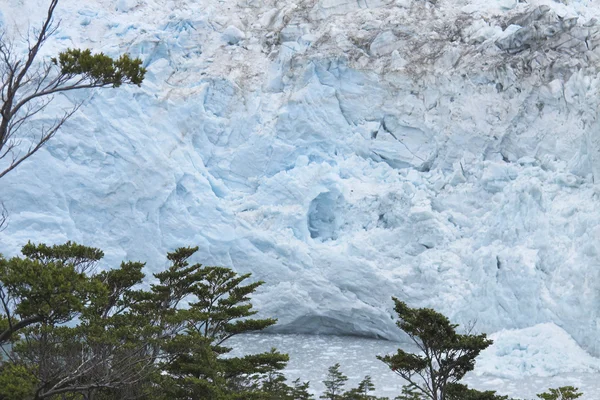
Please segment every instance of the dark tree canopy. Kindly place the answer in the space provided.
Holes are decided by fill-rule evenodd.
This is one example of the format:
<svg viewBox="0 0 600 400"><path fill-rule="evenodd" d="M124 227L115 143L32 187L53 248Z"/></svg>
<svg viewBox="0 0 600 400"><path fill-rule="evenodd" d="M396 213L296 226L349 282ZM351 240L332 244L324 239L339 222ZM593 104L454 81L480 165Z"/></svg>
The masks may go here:
<svg viewBox="0 0 600 400"><path fill-rule="evenodd" d="M583 393L579 392L578 388L571 386L564 386L556 389L552 388L545 392L537 395L537 397L543 400L573 400L583 396Z"/></svg>
<svg viewBox="0 0 600 400"><path fill-rule="evenodd" d="M222 357L232 349L224 345L232 337L243 333L259 331L276 323L276 319L252 319L256 312L250 302L250 296L264 283L260 281L244 284L251 274L239 275L230 269L222 267L206 267L199 264L190 265L188 260L198 248L181 248L167 255L172 264L166 271L155 274L159 282L153 286L145 301L146 307L153 309L163 307L164 311L160 323L166 339L164 350L166 359L159 367L167 373L158 379L168 399L211 398L256 398L267 396L260 388L267 379L284 368L288 360L288 355L273 351L239 357ZM183 303L188 303L188 307L176 308Z"/></svg>
<svg viewBox="0 0 600 400"><path fill-rule="evenodd" d="M96 264L103 256L101 250L69 243L53 246L28 244L22 248L23 258L0 259L0 347L4 355L0 359L0 381L7 385L0 385L0 399L53 399L65 395L74 400L85 399L96 394L109 394L126 398L122 390L132 388L147 379L154 360L147 350L147 344L153 340L152 332L147 329L150 318L142 319L130 307L134 286L140 283L144 276L141 263L124 263L118 268L103 272L96 272Z"/></svg>
<svg viewBox="0 0 600 400"><path fill-rule="evenodd" d="M455 383L447 385L446 400L509 400L508 396L497 395L495 391L480 391L473 389L469 388L467 385Z"/></svg>
<svg viewBox="0 0 600 400"><path fill-rule="evenodd" d="M396 354L377 357L386 364L396 373L409 382L412 387L419 390L423 395L432 400L446 400L446 393L448 384L455 383L462 379L467 372L473 370L476 358L480 352L492 344L485 334L476 335L468 334L460 334L455 331L458 325L450 323L449 319L432 309L424 308L413 309L397 298L393 298L398 319L397 326L407 334L419 349L420 354L409 353L399 348Z"/></svg>
<svg viewBox="0 0 600 400"><path fill-rule="evenodd" d="M139 59L132 59L126 54L122 55L116 60L102 53L96 54L92 54L91 50L69 49L60 53L58 59L53 58L52 63L59 66L60 70L60 74L66 77L78 77L86 79L89 84L92 85L119 87L123 84L133 84L140 86L143 80L146 71L142 66L142 61Z"/></svg>
<svg viewBox="0 0 600 400"><path fill-rule="evenodd" d="M232 349L224 346L230 338L241 333L261 330L275 323L274 319L257 319L249 298L263 282L247 282L249 274L240 275L227 268L190 265L187 260L198 248L181 248L167 255L173 265L153 276L159 281L147 290L142 289L144 264L137 262L123 262L120 267L103 271L96 270L103 251L69 242L61 245L28 244L22 248L23 257L0 258L0 400L84 400L183 399L200 398L229 400L240 399L271 399L292 400L293 393L308 400L307 385L298 382L289 387L280 372L287 364L288 356L275 350L238 357L223 357Z"/></svg>

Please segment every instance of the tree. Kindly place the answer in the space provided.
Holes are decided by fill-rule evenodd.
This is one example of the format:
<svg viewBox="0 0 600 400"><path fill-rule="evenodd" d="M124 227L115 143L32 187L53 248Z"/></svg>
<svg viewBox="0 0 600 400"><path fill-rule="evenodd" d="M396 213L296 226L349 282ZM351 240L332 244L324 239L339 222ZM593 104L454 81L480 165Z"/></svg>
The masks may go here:
<svg viewBox="0 0 600 400"><path fill-rule="evenodd" d="M343 398L345 400L373 400L377 398L368 394L375 390L375 386L372 381L371 377L367 374L359 384L357 388L354 388L344 393Z"/></svg>
<svg viewBox="0 0 600 400"><path fill-rule="evenodd" d="M222 267L206 267L199 264L190 265L188 260L199 248L179 248L167 256L173 264L165 271L155 274L158 283L153 285L140 306L150 310L159 309L158 327L166 342L161 350L165 354L159 368L165 373L157 377L157 385L164 389L166 398L173 399L207 398L216 399L241 399L264 398L265 394L261 387L269 387L266 381L277 376L275 372L284 369L289 357L274 350L268 352L237 357L223 357L232 349L224 345L231 338L240 334L261 330L276 323L274 319L253 319L254 311L249 297L264 283L259 281L244 285L250 274L239 275L230 269Z"/></svg>
<svg viewBox="0 0 600 400"><path fill-rule="evenodd" d="M549 389L549 391L537 395L538 398L545 400L573 400L578 398L582 396L583 394L579 392L578 388L571 386L567 386L554 389Z"/></svg>
<svg viewBox="0 0 600 400"><path fill-rule="evenodd" d="M224 357L231 349L225 346L227 340L239 334L261 330L275 323L274 319L255 319L250 297L263 282L243 283L251 274L240 275L227 268L190 265L187 260L198 248L181 248L167 255L172 264L167 270L154 274L158 282L146 290L137 289L144 279L143 263L125 262L118 268L97 272L96 263L104 257L101 250L69 243L53 246L29 244L23 247L23 258L0 259L0 374L0 400L50 400L175 399L205 398L219 400L251 399L275 400L309 399L308 384L295 383L294 387L287 386L281 372L289 357L274 350L240 357Z"/></svg>
<svg viewBox="0 0 600 400"><path fill-rule="evenodd" d="M402 387L402 391L401 395L396 397L395 400L423 400L423 397L420 392L410 385L405 385Z"/></svg>
<svg viewBox="0 0 600 400"><path fill-rule="evenodd" d="M366 396L368 396L369 392L374 391L375 387L372 381L371 376L368 375L364 377L364 378L359 384L358 388L358 392Z"/></svg>
<svg viewBox="0 0 600 400"><path fill-rule="evenodd" d="M35 391L37 380L26 366L14 363L0 363L0 399L5 400L21 400L31 398L31 396Z"/></svg>
<svg viewBox="0 0 600 400"><path fill-rule="evenodd" d="M298 378L292 382L293 386L292 386L290 394L291 400L310 400L314 399L313 395L308 392L309 386L309 382L301 382L299 378Z"/></svg>
<svg viewBox="0 0 600 400"><path fill-rule="evenodd" d="M261 385L255 393L253 393L253 398L264 400L311 400L315 398L308 392L309 384L308 382L301 382L299 378L293 381L291 386L287 384L285 376L279 371L271 371L266 376Z"/></svg>
<svg viewBox="0 0 600 400"><path fill-rule="evenodd" d="M9 39L6 32L0 32L0 163L0 179L35 153L49 141L82 104L77 104L57 118L54 123L39 130L29 125L37 115L44 112L52 101L54 95L80 89L86 89L106 87L118 87L124 84L141 85L146 72L140 59L132 59L127 54L115 59L101 53L93 55L90 50L68 49L54 58L42 62L38 59L40 51L49 38L58 30L60 24L54 22L53 15L60 0L51 0L45 17L40 28L30 33L27 42L27 52L23 57Z"/></svg>
<svg viewBox="0 0 600 400"><path fill-rule="evenodd" d="M286 384L286 379L282 372L276 370L267 372L258 390L262 395L258 397L267 400L285 400L292 399L292 387Z"/></svg>
<svg viewBox="0 0 600 400"><path fill-rule="evenodd" d="M395 304L395 310L398 316L397 326L407 334L418 348L421 354L412 354L399 349L396 354L376 357L389 366L391 370L410 383L410 385L432 400L447 400L446 391L448 384L455 383L462 379L467 372L473 370L476 358L480 352L492 344L485 334L476 335L468 334L459 334L455 331L458 325L452 323L443 315L431 309L426 308L412 309L396 298L392 298Z"/></svg>
<svg viewBox="0 0 600 400"><path fill-rule="evenodd" d="M137 386L148 379L154 368L154 355L149 350L149 345L154 341L150 323L152 316L136 314L132 309L134 301L134 286L140 283L144 276L141 263L124 263L118 268L102 272L95 272L96 263L104 256L101 250L69 243L53 246L28 244L21 249L25 258L0 259L0 348L3 352L0 362L0 382L11 382L18 390L0 384L0 399L5 400L16 398L34 400L64 398L76 400L99 399L104 395L122 399L131 399Z"/></svg>
<svg viewBox="0 0 600 400"><path fill-rule="evenodd" d="M447 394L446 398L449 400L509 400L508 396L503 396L497 395L495 391L480 391L470 388L469 389L467 385L454 383L448 385L447 390Z"/></svg>
<svg viewBox="0 0 600 400"><path fill-rule="evenodd" d="M339 369L341 364L337 363L336 364L328 368L328 372L327 377L323 382L327 390L319 397L323 399L333 400L337 400L342 398L342 394L343 388L348 379Z"/></svg>
<svg viewBox="0 0 600 400"><path fill-rule="evenodd" d="M0 346L10 340L13 334L35 324L58 325L70 321L82 312L90 290L86 274L104 255L100 250L81 246L69 242L64 245L50 247L43 245L38 246L30 243L23 247L22 252L25 258L14 258L8 261L0 256L0 302L3 314L2 319L4 323L0 332Z"/></svg>

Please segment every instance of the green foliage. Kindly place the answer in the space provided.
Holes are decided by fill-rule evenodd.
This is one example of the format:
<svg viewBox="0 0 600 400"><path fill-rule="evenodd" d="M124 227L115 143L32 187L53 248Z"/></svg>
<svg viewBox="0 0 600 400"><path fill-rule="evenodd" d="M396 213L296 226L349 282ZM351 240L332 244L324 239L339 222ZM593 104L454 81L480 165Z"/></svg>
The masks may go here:
<svg viewBox="0 0 600 400"><path fill-rule="evenodd" d="M293 396L309 399L308 386L297 381L293 387L287 385L281 371L289 360L288 356L273 349L268 352L237 357L224 357L230 350L224 343L237 334L261 330L276 323L274 319L255 319L250 297L263 282L244 283L251 274L240 275L227 268L190 265L187 260L198 248L181 248L167 255L172 264L167 270L154 274L158 282L146 290L135 289L144 279L143 263L125 262L118 268L96 273L95 265L103 256L101 250L70 243L57 246L27 244L22 251L25 257L7 260L0 257L0 343L10 359L0 359L0 382L12 382L20 388L15 396L25 399L28 393L36 393L35 399L62 397L77 400L92 396L98 400L119 398L180 399L200 398L229 400L238 399L272 399L293 400ZM0 400L13 399L6 393L1 393Z"/></svg>
<svg viewBox="0 0 600 400"><path fill-rule="evenodd" d="M340 364L336 362L336 364L328 368L328 373L326 378L323 382L327 390L319 397L323 399L337 400L342 398L343 387L348 379L340 370Z"/></svg>
<svg viewBox="0 0 600 400"><path fill-rule="evenodd" d="M364 377L364 379L359 383L358 390L359 392L364 394L366 395L370 392L375 390L375 387L372 381L371 376L368 375Z"/></svg>
<svg viewBox="0 0 600 400"><path fill-rule="evenodd" d="M111 85L114 87L118 87L124 83L133 84L140 86L147 70L141 66L143 62L139 59L132 59L126 54L122 55L116 60L102 53L92 55L91 50L68 49L60 53L58 59L53 57L52 62L60 67L61 74L67 78L79 76L87 80L96 85Z"/></svg>
<svg viewBox="0 0 600 400"><path fill-rule="evenodd" d="M448 385L445 400L509 400L508 396L503 396L497 395L495 391L484 391L484 392L473 389L469 389L467 385L453 383Z"/></svg>
<svg viewBox="0 0 600 400"><path fill-rule="evenodd" d="M263 395L260 397L267 399L289 399L291 395L291 387L286 384L286 378L280 371L276 370L272 370L267 373L258 391Z"/></svg>
<svg viewBox="0 0 600 400"><path fill-rule="evenodd" d="M308 392L309 386L309 382L301 382L299 378L293 381L293 385L290 390L290 396L291 400L310 400L314 399L313 395Z"/></svg>
<svg viewBox="0 0 600 400"><path fill-rule="evenodd" d="M73 116L82 104L74 101L74 106L54 117L47 115L47 108L56 94L91 88L118 87L124 84L142 85L146 72L139 58L133 58L126 54L114 59L102 53L94 54L88 49L68 49L59 53L47 63L40 60L44 45L57 30L59 24L54 24L54 13L60 0L46 0L48 5L43 23L23 36L24 46L15 46L0 31L0 179L36 153L59 131L69 118ZM6 224L8 215L0 201L0 228ZM38 126L35 122L35 116L41 114L51 123ZM25 52L16 50L22 47L27 48Z"/></svg>
<svg viewBox="0 0 600 400"><path fill-rule="evenodd" d="M579 392L578 388L571 386L567 386L554 389L549 389L549 391L537 395L538 398L545 400L573 400L578 398L582 396L583 394Z"/></svg>
<svg viewBox="0 0 600 400"><path fill-rule="evenodd" d="M372 381L371 377L367 374L359 384L357 388L354 388L344 393L343 398L345 400L373 400L377 398L368 394L375 390L375 386Z"/></svg>
<svg viewBox="0 0 600 400"><path fill-rule="evenodd" d="M423 400L424 397L422 396L420 391L414 388L414 386L410 385L404 385L402 389L402 393L401 395L396 397L395 400Z"/></svg>
<svg viewBox="0 0 600 400"><path fill-rule="evenodd" d="M0 259L0 300L3 306L1 317L3 330L0 331L0 345L9 340L14 332L34 324L58 324L67 322L83 311L93 287L85 273L85 269L90 268L103 256L99 249L87 248L68 242L64 245L51 247L29 243L22 250L25 258Z"/></svg>
<svg viewBox="0 0 600 400"><path fill-rule="evenodd" d="M35 393L35 399L54 398L59 394L66 398L79 399L83 394L100 396L109 395L127 399L124 390L131 391L153 368L153 358L147 346L153 342L154 332L151 328L152 314L141 316L132 310L134 286L140 283L144 276L141 263L123 263L120 268L98 273L94 271L96 263L104 256L100 250L68 242L64 245L50 246L28 243L22 250L24 258L0 259L0 287L1 319L0 344L9 356L7 360L0 360L1 379L18 382L23 391Z"/></svg>
<svg viewBox="0 0 600 400"><path fill-rule="evenodd" d="M43 244L34 244L30 242L22 248L21 252L26 257L30 259L39 261L46 265L53 262L59 262L62 264L71 264L81 270L86 270L94 263L100 260L104 257L104 253L100 249L79 245L70 241L64 244L50 246Z"/></svg>
<svg viewBox="0 0 600 400"><path fill-rule="evenodd" d="M161 364L161 369L168 373L160 378L160 385L171 399L208 398L268 398L268 391L282 393L288 390L284 385L282 377L276 373L284 368L289 358L273 349L269 352L238 357L224 357L231 349L223 345L234 335L261 330L276 323L275 319L252 319L256 312L250 302L250 296L262 285L261 281L244 284L251 274L239 275L230 269L221 267L205 267L199 264L190 265L188 260L198 248L181 248L167 255L172 264L166 271L155 274L158 281L144 297L141 307L160 310L160 327L167 337L164 347L165 360ZM188 304L187 308L180 308L180 304Z"/></svg>
<svg viewBox="0 0 600 400"><path fill-rule="evenodd" d="M280 371L270 371L264 378L262 382L255 391L247 392L241 395L238 393L233 397L243 399L248 398L264 400L312 400L315 398L308 392L309 382L301 382L299 378L293 381L291 386L286 383L286 379Z"/></svg>
<svg viewBox="0 0 600 400"><path fill-rule="evenodd" d="M37 379L26 366L12 363L0 363L0 399L5 400L24 400L33 398L37 383Z"/></svg>
<svg viewBox="0 0 600 400"><path fill-rule="evenodd" d="M426 308L414 309L409 307L403 302L393 297L398 318L397 326L409 336L419 349L421 354L408 353L400 349L393 355L376 357L387 364L390 368L431 400L445 400L446 386L450 383L454 383L460 380L468 372L473 370L476 358L482 350L493 343L484 335L458 334L455 329L459 326L452 323L443 315L431 309Z"/></svg>

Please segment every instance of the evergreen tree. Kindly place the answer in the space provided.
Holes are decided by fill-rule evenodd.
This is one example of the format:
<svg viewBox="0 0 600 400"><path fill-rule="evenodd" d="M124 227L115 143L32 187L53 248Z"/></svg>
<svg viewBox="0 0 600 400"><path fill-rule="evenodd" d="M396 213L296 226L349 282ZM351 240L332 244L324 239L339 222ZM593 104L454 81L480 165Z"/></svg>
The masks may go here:
<svg viewBox="0 0 600 400"><path fill-rule="evenodd" d="M420 392L411 385L405 385L402 387L402 391L401 395L396 397L395 400L423 400L423 397Z"/></svg>
<svg viewBox="0 0 600 400"><path fill-rule="evenodd" d="M22 252L25 258L14 258L8 261L0 256L0 300L2 307L2 314L0 318L0 345L7 343L11 338L15 339L14 334L30 326L42 324L51 326L68 322L82 312L91 292L91 286L85 273L104 255L100 250L77 245L69 242L64 245L50 247L43 245L34 245L30 243L22 248Z"/></svg>
<svg viewBox="0 0 600 400"><path fill-rule="evenodd" d="M319 397L323 399L334 400L338 400L342 398L343 388L348 379L339 369L341 364L337 363L336 364L328 368L328 372L327 377L323 382L327 390Z"/></svg>
<svg viewBox="0 0 600 400"><path fill-rule="evenodd" d="M409 336L419 349L421 354L412 354L399 349L396 354L376 357L389 366L391 370L410 383L410 385L432 400L447 400L446 393L448 384L456 383L468 372L474 369L475 359L481 351L491 345L492 341L487 339L486 335L459 334L455 331L458 325L453 324L443 315L431 309L426 308L414 309L409 307L403 302L393 297L398 318L397 326Z"/></svg>
<svg viewBox="0 0 600 400"><path fill-rule="evenodd" d="M293 381L291 386L286 383L286 379L282 373L278 371L272 371L267 374L258 390L246 393L247 398L250 398L264 400L311 400L315 398L308 392L309 384L308 382L301 382L299 378Z"/></svg>
<svg viewBox="0 0 600 400"><path fill-rule="evenodd" d="M314 399L314 396L308 392L309 386L309 382L301 382L299 378L298 378L292 382L293 386L291 388L291 400L310 400Z"/></svg>
<svg viewBox="0 0 600 400"><path fill-rule="evenodd" d="M368 375L364 377L364 379L359 383L358 390L359 392L365 395L368 395L368 393L375 390L375 386L372 382L371 376Z"/></svg>
<svg viewBox="0 0 600 400"><path fill-rule="evenodd" d="M265 376L259 387L260 391L263 395L263 399L276 400L281 400L290 399L292 394L292 388L286 384L286 379L284 375L279 371L269 371Z"/></svg>
<svg viewBox="0 0 600 400"><path fill-rule="evenodd" d="M307 392L308 384L287 385L281 372L289 357L274 350L240 357L224 357L231 349L225 346L227 340L236 335L263 329L275 323L274 319L255 319L250 297L263 282L243 284L250 274L239 275L227 268L190 265L187 260L198 248L181 248L167 255L172 264L166 271L155 274L158 282L148 290L136 289L144 277L142 263L122 263L119 268L96 273L95 264L104 256L100 250L71 243L57 246L35 245L30 243L23 248L24 258L0 259L0 348L4 354L0 359L0 400L67 399L71 400L154 399L278 399L285 400L311 398Z"/></svg>
<svg viewBox="0 0 600 400"><path fill-rule="evenodd" d="M372 400L377 398L368 394L375 390L375 386L372 381L371 377L368 374L359 384L357 388L354 388L344 393L343 398L345 400Z"/></svg>
<svg viewBox="0 0 600 400"><path fill-rule="evenodd" d="M225 346L227 340L237 335L261 330L276 323L274 319L255 319L251 317L257 313L250 302L250 297L263 282L244 283L251 274L239 275L230 269L221 267L205 267L199 264L190 265L188 260L198 248L181 248L167 255L172 264L166 271L155 274L158 281L145 296L141 308L160 309L159 327L165 340L161 367L166 373L156 378L168 399L205 398L209 399L236 398L242 399L259 398L264 395L263 389L279 383L280 379L267 383L270 377L275 377L274 372L284 369L289 357L273 349L269 352L238 357L223 357L232 349Z"/></svg>
<svg viewBox="0 0 600 400"><path fill-rule="evenodd" d="M448 385L447 389L446 398L448 400L509 400L508 396L503 396L497 395L495 391L480 391L470 388L466 385L453 383Z"/></svg>
<svg viewBox="0 0 600 400"><path fill-rule="evenodd" d="M578 388L571 386L567 386L554 389L549 389L549 391L537 395L537 397L543 400L573 400L578 398L582 396L583 394L579 392Z"/></svg>
<svg viewBox="0 0 600 400"><path fill-rule="evenodd" d="M53 399L60 395L73 400L94 396L99 400L103 394L127 400L132 389L149 377L155 361L147 351L147 344L152 338L148 329L150 316L139 317L130 311L132 290L144 277L141 263L123 263L120 268L100 273L95 273L95 265L103 256L102 251L68 242L64 245L52 246L28 244L23 249L24 258L0 259L0 345L5 357L0 357L0 383L0 399Z"/></svg>

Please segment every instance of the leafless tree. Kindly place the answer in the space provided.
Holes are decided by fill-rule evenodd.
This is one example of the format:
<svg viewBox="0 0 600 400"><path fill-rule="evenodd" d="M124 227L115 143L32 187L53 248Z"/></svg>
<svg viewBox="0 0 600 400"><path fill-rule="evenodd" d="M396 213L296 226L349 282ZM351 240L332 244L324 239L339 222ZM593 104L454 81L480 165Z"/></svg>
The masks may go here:
<svg viewBox="0 0 600 400"><path fill-rule="evenodd" d="M65 123L82 106L79 102L64 110L54 118L52 122L44 124L35 123L37 118L43 115L46 121L50 112L48 107L53 101L55 95L75 90L105 87L116 87L124 83L141 85L145 72L139 59L132 60L127 55L123 55L116 61L102 54L92 55L89 50L68 50L55 58L40 60L40 50L52 35L57 32L60 24L52 18L60 0L49 0L49 4L44 20L39 28L28 31L23 40L28 49L23 55L5 30L0 32L0 179L37 152L58 132ZM6 223L6 217L3 213L0 222Z"/></svg>
<svg viewBox="0 0 600 400"><path fill-rule="evenodd" d="M117 86L121 83L141 83L122 72L118 78L107 79L86 71L61 69L56 59L47 60L42 62L37 61L40 50L46 42L59 28L59 23L54 22L53 16L59 0L51 0L42 27L29 33L26 39L28 50L25 56L19 57L14 45L5 32L0 32L0 118L0 159L5 165L0 166L0 178L1 178L39 150L64 124L80 108L81 102L67 110L51 124L42 128L40 133L28 126L36 116L43 112L54 99L54 95L79 89L87 89L112 86ZM142 71L138 78L143 79L145 69L141 68L137 72Z"/></svg>
<svg viewBox="0 0 600 400"><path fill-rule="evenodd" d="M146 382L155 362L145 344L122 341L118 339L91 339L89 334L78 336L73 329L58 330L39 327L24 335L25 339L20 345L19 362L37 367L32 369L38 384L34 400L53 399L62 394L81 395L72 398L91 399L100 393L116 395L112 398L131 399L136 398L135 392L138 386Z"/></svg>
<svg viewBox="0 0 600 400"><path fill-rule="evenodd" d="M53 24L53 16L59 0L51 0L46 17L39 31L31 32L26 39L28 46L27 54L23 57L18 57L14 44L8 37L8 32L0 32L0 99L1 103L0 114L0 162L0 178L1 178L39 150L60 128L78 107L73 108L55 121L51 126L43 127L40 133L35 132L27 126L32 119L46 108L52 100L52 95L70 88L75 90L74 84L65 85L65 77L60 74L52 74L56 71L52 63L36 64L36 58L41 48L48 39L58 28L59 24Z"/></svg>

